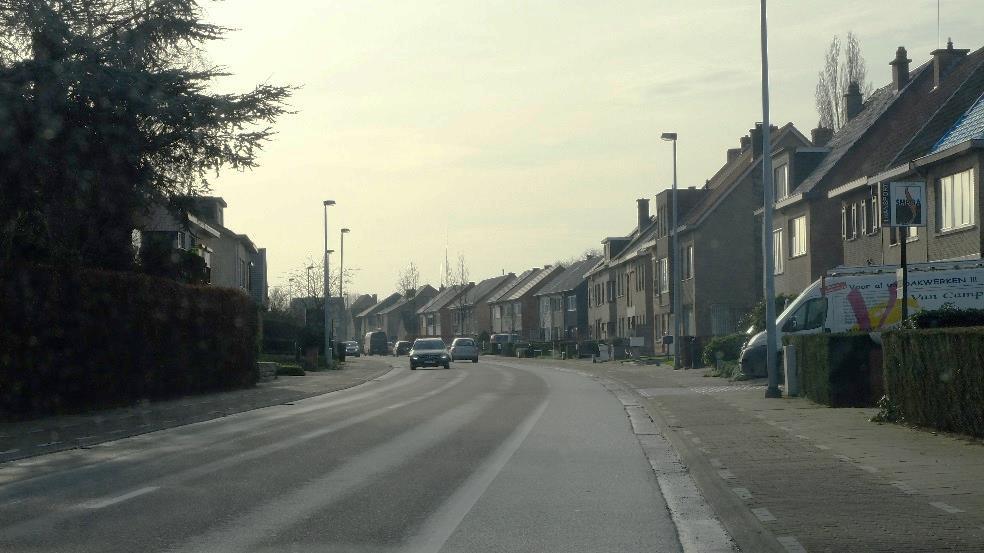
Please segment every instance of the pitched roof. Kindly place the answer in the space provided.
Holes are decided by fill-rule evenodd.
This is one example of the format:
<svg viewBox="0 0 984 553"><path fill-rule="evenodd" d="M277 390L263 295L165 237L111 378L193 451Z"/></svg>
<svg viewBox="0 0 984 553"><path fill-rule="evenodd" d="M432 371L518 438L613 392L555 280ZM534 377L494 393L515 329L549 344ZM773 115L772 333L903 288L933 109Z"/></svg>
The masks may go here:
<svg viewBox="0 0 984 553"><path fill-rule="evenodd" d="M438 311L444 307L462 293L467 285L453 285L442 290L423 306L416 311L417 314L420 314Z"/></svg>
<svg viewBox="0 0 984 553"><path fill-rule="evenodd" d="M499 288L487 299L487 303L492 303L501 301L515 288L521 284L538 270L537 268L526 270L513 280L507 284Z"/></svg>
<svg viewBox="0 0 984 553"><path fill-rule="evenodd" d="M398 293L394 293L382 300L370 306L355 316L358 317L365 317L375 313L386 307L387 307L400 300L402 296Z"/></svg>
<svg viewBox="0 0 984 553"><path fill-rule="evenodd" d="M733 160L725 164L708 182L709 190L688 213L681 226L688 227L700 224L741 181L743 177L760 165L761 157L753 160L753 151L750 147L745 149ZM790 133L798 137L806 145L811 142L790 122L781 127L772 136L772 153Z"/></svg>
<svg viewBox="0 0 984 553"><path fill-rule="evenodd" d="M350 309L355 313L360 312L377 302L374 295L366 294L360 294L350 305Z"/></svg>
<svg viewBox="0 0 984 553"><path fill-rule="evenodd" d="M856 143L871 127L888 108L897 97L891 83L873 92L871 96L865 101L862 111L836 132L826 146L830 151L810 174L792 191L791 195L808 193L818 187ZM918 75L925 75L925 65L914 72Z"/></svg>
<svg viewBox="0 0 984 553"><path fill-rule="evenodd" d="M382 310L378 312L381 315L389 314L403 307L407 304L423 296L424 293L433 292L435 295L438 291L428 284L417 287L413 298L401 297L398 301Z"/></svg>
<svg viewBox="0 0 984 553"><path fill-rule="evenodd" d="M528 293L535 287L550 278L562 269L558 266L547 266L538 270L523 282L513 288L503 300L508 301L518 300Z"/></svg>
<svg viewBox="0 0 984 553"><path fill-rule="evenodd" d="M586 273L597 263L598 257L590 257L576 262L565 269L536 293L537 296L542 295L562 293L570 291L574 289L584 281Z"/></svg>
<svg viewBox="0 0 984 553"><path fill-rule="evenodd" d="M506 286L517 278L513 273L489 278L481 281L467 291L461 301L459 306L463 307L472 306L492 296L500 287Z"/></svg>
<svg viewBox="0 0 984 553"><path fill-rule="evenodd" d="M938 152L968 140L977 139L984 139L984 94L979 98L957 122L937 143L932 149L932 153Z"/></svg>

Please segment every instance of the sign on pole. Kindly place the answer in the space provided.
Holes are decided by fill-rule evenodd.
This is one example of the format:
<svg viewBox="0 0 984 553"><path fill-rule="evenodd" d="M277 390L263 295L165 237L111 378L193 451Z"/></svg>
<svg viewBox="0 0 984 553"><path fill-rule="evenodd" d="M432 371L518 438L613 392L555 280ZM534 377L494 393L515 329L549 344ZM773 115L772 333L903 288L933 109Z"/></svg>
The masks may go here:
<svg viewBox="0 0 984 553"><path fill-rule="evenodd" d="M926 183L922 181L896 181L881 184L881 212L882 227L907 227L911 226L926 227Z"/></svg>

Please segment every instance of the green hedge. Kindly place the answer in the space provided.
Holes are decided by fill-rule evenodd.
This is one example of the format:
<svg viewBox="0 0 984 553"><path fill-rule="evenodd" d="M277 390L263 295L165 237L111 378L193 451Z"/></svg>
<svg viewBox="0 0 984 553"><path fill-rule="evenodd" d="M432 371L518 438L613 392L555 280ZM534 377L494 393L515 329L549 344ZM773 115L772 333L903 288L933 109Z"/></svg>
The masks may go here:
<svg viewBox="0 0 984 553"><path fill-rule="evenodd" d="M919 329L961 327L984 326L984 309L957 309L951 304L947 304L939 309L921 311L911 316L906 322L906 327Z"/></svg>
<svg viewBox="0 0 984 553"><path fill-rule="evenodd" d="M796 346L796 359L800 380L801 393L815 402L834 407L856 407L875 406L882 393L880 347L865 333L818 334L785 336L784 343Z"/></svg>
<svg viewBox="0 0 984 553"><path fill-rule="evenodd" d="M739 356L741 348L748 339L748 335L739 333L729 335L712 337L704 347L702 355L704 364L708 366L715 366L720 352L722 361L736 361Z"/></svg>
<svg viewBox="0 0 984 553"><path fill-rule="evenodd" d="M180 284L174 281L138 274L45 267L4 268L0 275L0 418L13 418L70 412L127 404L143 398L159 398L249 386L257 382L257 307L239 290Z"/></svg>
<svg viewBox="0 0 984 553"><path fill-rule="evenodd" d="M905 422L984 438L984 328L950 328L943 329L894 331L883 334L883 343L886 351L884 366L886 394Z"/></svg>

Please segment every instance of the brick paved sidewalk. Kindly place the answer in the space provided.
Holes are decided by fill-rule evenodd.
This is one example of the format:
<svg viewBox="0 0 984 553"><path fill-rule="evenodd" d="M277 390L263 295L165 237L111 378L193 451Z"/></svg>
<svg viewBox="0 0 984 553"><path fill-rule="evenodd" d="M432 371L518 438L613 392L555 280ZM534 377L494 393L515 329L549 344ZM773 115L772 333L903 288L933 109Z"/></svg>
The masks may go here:
<svg viewBox="0 0 984 553"><path fill-rule="evenodd" d="M0 463L89 445L221 417L240 412L297 400L355 386L378 377L391 370L391 361L386 358L349 358L343 370L310 372L305 376L282 376L275 380L258 384L255 388L180 398L166 401L149 402L131 407L106 410L82 415L52 417L16 423L0 423Z"/></svg>
<svg viewBox="0 0 984 553"><path fill-rule="evenodd" d="M654 421L679 452L703 492L743 551L839 551L889 552L984 551L984 444L979 441L887 424L868 422L876 409L831 409L801 398L764 399L765 381L735 382L704 376L706 371L674 371L666 366L558 361L551 364L573 368L616 382L639 395Z"/></svg>

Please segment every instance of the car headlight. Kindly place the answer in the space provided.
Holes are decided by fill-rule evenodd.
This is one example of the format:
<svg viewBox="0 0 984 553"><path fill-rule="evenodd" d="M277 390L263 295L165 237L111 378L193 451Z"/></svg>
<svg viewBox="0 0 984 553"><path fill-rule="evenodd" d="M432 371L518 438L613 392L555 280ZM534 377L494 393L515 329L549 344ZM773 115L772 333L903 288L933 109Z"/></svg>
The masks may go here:
<svg viewBox="0 0 984 553"><path fill-rule="evenodd" d="M444 359L448 358L448 354L444 353L445 354L441 354L441 358Z"/></svg>
<svg viewBox="0 0 984 553"><path fill-rule="evenodd" d="M416 355L412 355L411 358L415 360L419 359L420 358Z"/></svg>

